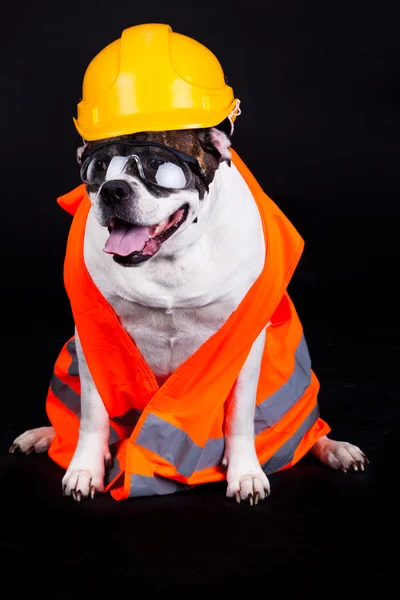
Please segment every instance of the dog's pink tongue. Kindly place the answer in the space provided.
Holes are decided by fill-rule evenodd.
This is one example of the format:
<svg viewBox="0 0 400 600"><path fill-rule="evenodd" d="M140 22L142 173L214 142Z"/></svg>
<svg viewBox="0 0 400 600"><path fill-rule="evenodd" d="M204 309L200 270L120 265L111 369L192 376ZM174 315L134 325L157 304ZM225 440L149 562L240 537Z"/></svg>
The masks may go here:
<svg viewBox="0 0 400 600"><path fill-rule="evenodd" d="M122 256L126 256L134 252L141 251L144 247L146 241L150 239L148 227L142 227L130 225L126 223L117 223L114 226L104 248L105 253L116 254Z"/></svg>

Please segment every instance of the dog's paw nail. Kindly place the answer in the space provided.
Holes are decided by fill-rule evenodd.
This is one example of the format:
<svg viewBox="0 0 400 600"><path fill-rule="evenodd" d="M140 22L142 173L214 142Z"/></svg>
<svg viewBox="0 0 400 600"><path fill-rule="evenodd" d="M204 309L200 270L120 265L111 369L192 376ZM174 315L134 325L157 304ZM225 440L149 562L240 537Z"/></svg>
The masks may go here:
<svg viewBox="0 0 400 600"><path fill-rule="evenodd" d="M62 492L63 496L66 496L66 485L63 485L62 488Z"/></svg>
<svg viewBox="0 0 400 600"><path fill-rule="evenodd" d="M76 498L75 498L77 502L80 502L82 498L82 493L79 489L76 493Z"/></svg>
<svg viewBox="0 0 400 600"><path fill-rule="evenodd" d="M248 500L250 504L250 506L253 506L253 494L249 493L251 494L248 494Z"/></svg>
<svg viewBox="0 0 400 600"><path fill-rule="evenodd" d="M362 453L362 454L365 464L370 464L370 461L364 453Z"/></svg>
<svg viewBox="0 0 400 600"><path fill-rule="evenodd" d="M240 503L241 501L240 497L240 493L238 490L235 494L236 499L237 503Z"/></svg>
<svg viewBox="0 0 400 600"><path fill-rule="evenodd" d="M33 445L32 447L29 448L25 453L25 455L28 455L32 453L34 449Z"/></svg>
<svg viewBox="0 0 400 600"><path fill-rule="evenodd" d="M74 500L76 501L76 499L77 499L75 490L71 490L71 493Z"/></svg>
<svg viewBox="0 0 400 600"><path fill-rule="evenodd" d="M259 501L260 493L258 492L256 492L254 496L254 505L257 505Z"/></svg>
<svg viewBox="0 0 400 600"><path fill-rule="evenodd" d="M13 443L9 449L9 453L13 453L12 454L19 448L18 444Z"/></svg>
<svg viewBox="0 0 400 600"><path fill-rule="evenodd" d="M354 471L358 471L358 468L355 462L352 462L351 464L351 468L352 467Z"/></svg>
<svg viewBox="0 0 400 600"><path fill-rule="evenodd" d="M362 471L366 470L364 468L364 465L362 461L358 461L358 463L357 463L360 470Z"/></svg>
<svg viewBox="0 0 400 600"><path fill-rule="evenodd" d="M96 490L95 486L90 486L90 495L91 499L94 499L96 491Z"/></svg>
<svg viewBox="0 0 400 600"><path fill-rule="evenodd" d="M345 473L347 473L347 469L341 464L340 463L339 468Z"/></svg>

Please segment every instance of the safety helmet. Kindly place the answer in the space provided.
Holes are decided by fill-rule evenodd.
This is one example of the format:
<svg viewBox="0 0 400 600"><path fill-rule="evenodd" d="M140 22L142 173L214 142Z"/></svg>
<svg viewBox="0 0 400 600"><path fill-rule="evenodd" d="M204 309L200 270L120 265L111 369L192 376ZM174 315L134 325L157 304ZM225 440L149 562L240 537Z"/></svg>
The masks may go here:
<svg viewBox="0 0 400 600"><path fill-rule="evenodd" d="M76 128L83 139L89 141L146 131L177 130L216 126L228 117L232 123L239 112L239 100L235 99L232 88L227 85L221 65L215 55L202 44L189 37L173 32L169 25L156 23L133 26L124 30L121 37L104 48L90 63L84 76L82 98L77 107L77 117L74 121Z"/></svg>

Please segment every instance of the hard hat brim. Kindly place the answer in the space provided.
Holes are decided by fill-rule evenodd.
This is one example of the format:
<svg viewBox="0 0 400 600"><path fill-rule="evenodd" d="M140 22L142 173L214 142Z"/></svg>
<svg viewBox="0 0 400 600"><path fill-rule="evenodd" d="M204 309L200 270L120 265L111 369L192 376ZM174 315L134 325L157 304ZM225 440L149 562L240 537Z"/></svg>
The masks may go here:
<svg viewBox="0 0 400 600"><path fill-rule="evenodd" d="M73 118L73 121L78 132L83 139L87 141L95 141L112 137L127 135L148 131L161 131L206 128L216 126L226 119L230 115L233 122L236 117L235 113L231 115L232 111L231 105L228 110L223 112L219 111L210 111L187 109L179 109L174 116L170 111L166 113L138 114L120 116L114 122L108 121L103 125L101 121L89 127L82 126L77 119Z"/></svg>

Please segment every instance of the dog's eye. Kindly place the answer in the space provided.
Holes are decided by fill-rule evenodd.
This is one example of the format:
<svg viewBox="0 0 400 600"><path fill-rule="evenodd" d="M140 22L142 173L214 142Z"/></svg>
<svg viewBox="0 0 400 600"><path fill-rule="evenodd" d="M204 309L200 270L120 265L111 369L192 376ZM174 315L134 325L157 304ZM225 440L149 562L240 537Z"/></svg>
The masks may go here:
<svg viewBox="0 0 400 600"><path fill-rule="evenodd" d="M101 159L98 159L94 161L93 162L92 168L94 172L99 173L100 173L107 170L108 166L106 162L105 161Z"/></svg>
<svg viewBox="0 0 400 600"><path fill-rule="evenodd" d="M85 170L85 167L83 170L83 180L90 183L94 183L103 180L104 175L107 171L110 160L103 156L94 156Z"/></svg>
<svg viewBox="0 0 400 600"><path fill-rule="evenodd" d="M162 160L158 158L150 158L147 163L149 167L155 170L157 170L165 161Z"/></svg>

